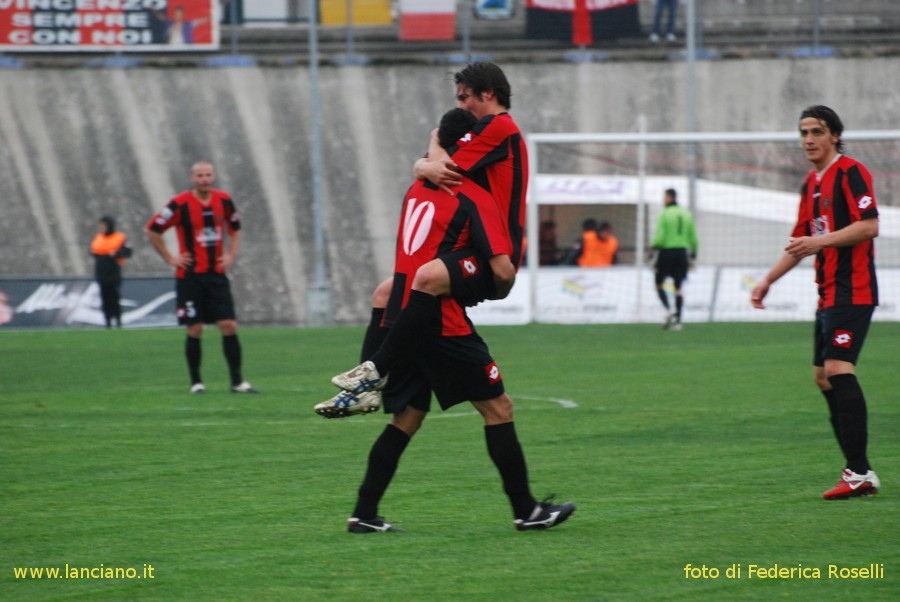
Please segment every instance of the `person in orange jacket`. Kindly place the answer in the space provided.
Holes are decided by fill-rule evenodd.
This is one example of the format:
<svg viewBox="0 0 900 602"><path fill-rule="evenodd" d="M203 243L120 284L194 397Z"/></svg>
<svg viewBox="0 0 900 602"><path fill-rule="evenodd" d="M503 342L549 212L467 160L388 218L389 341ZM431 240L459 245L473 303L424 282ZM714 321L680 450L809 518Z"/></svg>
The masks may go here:
<svg viewBox="0 0 900 602"><path fill-rule="evenodd" d="M582 267L607 267L617 262L618 240L612 233L612 228L610 224L604 221L598 226L596 220L589 218L582 223L583 231L580 240L575 243L567 258L566 263L572 265L576 264Z"/></svg>
<svg viewBox="0 0 900 602"><path fill-rule="evenodd" d="M95 261L95 278L100 288L102 308L107 328L111 328L114 321L121 329L122 321L120 299L120 292L122 280L122 273L121 268L126 258L131 256L132 250L125 234L115 230L115 219L109 216L104 216L99 220L97 233L91 243L90 249Z"/></svg>

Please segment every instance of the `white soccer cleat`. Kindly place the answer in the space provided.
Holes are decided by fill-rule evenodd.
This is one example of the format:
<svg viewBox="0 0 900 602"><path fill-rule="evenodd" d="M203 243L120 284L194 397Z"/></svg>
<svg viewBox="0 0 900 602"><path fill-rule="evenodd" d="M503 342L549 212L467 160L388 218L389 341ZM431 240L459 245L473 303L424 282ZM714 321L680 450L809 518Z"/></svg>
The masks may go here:
<svg viewBox="0 0 900 602"><path fill-rule="evenodd" d="M372 361L366 361L349 371L334 376L331 381L334 385L349 392L360 393L371 391L378 391L383 389L387 382L387 376L382 377Z"/></svg>
<svg viewBox="0 0 900 602"><path fill-rule="evenodd" d="M365 414L377 411L381 406L381 393L377 391L368 391L357 394L349 391L342 391L327 401L317 404L314 408L317 413L325 418L341 418L361 414Z"/></svg>
<svg viewBox="0 0 900 602"><path fill-rule="evenodd" d="M205 393L205 386L201 383L194 383L190 389L190 394L200 394Z"/></svg>
<svg viewBox="0 0 900 602"><path fill-rule="evenodd" d="M233 393L242 393L253 394L260 392L252 386L249 382L245 381L237 385L232 386L230 390Z"/></svg>

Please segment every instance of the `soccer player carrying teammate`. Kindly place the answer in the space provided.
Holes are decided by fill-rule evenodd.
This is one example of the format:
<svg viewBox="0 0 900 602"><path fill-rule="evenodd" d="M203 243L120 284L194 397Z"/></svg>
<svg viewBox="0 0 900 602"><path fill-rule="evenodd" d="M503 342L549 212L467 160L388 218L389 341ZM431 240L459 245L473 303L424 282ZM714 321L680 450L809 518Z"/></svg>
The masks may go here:
<svg viewBox="0 0 900 602"><path fill-rule="evenodd" d="M515 527L519 530L544 529L563 523L576 510L573 503L554 504L548 500L538 503L530 493L525 459L514 428L512 400L505 392L500 370L457 299L444 296L425 327L437 332L415 355L396 366L383 391L385 411L393 415L391 420L372 447L354 511L347 528L353 534L397 530L378 516L378 506L397 468L402 453L427 416L433 391L443 410L467 400L471 401L483 417L489 455L497 467L513 510ZM398 234L394 282L385 318L388 323L412 298L412 282L419 268L441 254L459 248L510 263L511 246L497 205L488 193L468 178L463 178L452 196L428 181L417 180L406 193ZM469 112L454 108L442 118L439 136L445 147L468 132L473 118Z"/></svg>
<svg viewBox="0 0 900 602"><path fill-rule="evenodd" d="M446 149L440 147L433 134L428 158L418 160L415 167L416 178L428 180L451 194L460 183L464 173L492 195L499 208L512 249L510 256L514 270L501 272L481 258L464 249L442 254L422 266L414 275L408 303L389 330L382 326L384 308L391 289L398 284L388 280L380 284L374 293L372 318L364 340L360 365L331 379L335 385L351 393L345 396L340 393L327 402L342 409L342 416L378 410L378 395L361 395L383 387L388 373L396 365L415 355L428 336L426 326L438 310L442 296L450 295L469 307L487 299L505 298L511 288L515 274L522 261L528 162L524 138L509 113L511 89L503 71L494 63L478 62L467 66L455 75L457 106L473 114L478 120L471 132Z"/></svg>
<svg viewBox="0 0 900 602"><path fill-rule="evenodd" d="M868 427L866 401L855 374L855 366L865 340L878 299L873 240L879 233L878 215L871 175L863 164L842 154L843 123L833 110L824 106L812 106L801 112L799 130L806 157L814 166L802 184L798 219L784 253L752 291L751 304L760 310L771 285L808 256L815 255L815 267L819 298L815 321L814 350L814 377L828 404L831 424L846 461L841 477L836 486L823 493L825 500L844 499L878 493L880 483L867 458Z"/></svg>
<svg viewBox="0 0 900 602"><path fill-rule="evenodd" d="M164 209L149 221L145 229L151 244L168 265L176 268L176 301L179 323L187 327L185 351L191 382L190 393L202 393L206 390L200 376L201 354L201 338L204 324L216 323L222 334L223 349L231 377L231 391L235 393L257 393L250 383L243 380L241 369L241 348L237 333L237 324L230 284L225 272L234 262L239 249L241 221L234 204L228 193L212 188L215 178L214 167L209 162L199 161L191 167L192 189L181 193L171 199ZM161 234L174 226L178 235L179 255L171 255ZM224 250L226 233L230 239L228 250Z"/></svg>

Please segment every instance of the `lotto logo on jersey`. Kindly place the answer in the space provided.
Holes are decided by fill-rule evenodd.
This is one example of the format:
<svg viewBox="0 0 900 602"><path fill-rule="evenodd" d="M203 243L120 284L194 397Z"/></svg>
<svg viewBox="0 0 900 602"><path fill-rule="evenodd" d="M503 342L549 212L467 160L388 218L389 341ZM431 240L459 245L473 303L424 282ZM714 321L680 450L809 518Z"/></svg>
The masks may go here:
<svg viewBox="0 0 900 602"><path fill-rule="evenodd" d="M858 201L858 208L862 210L869 208L874 202L871 197L867 195L862 197Z"/></svg>
<svg viewBox="0 0 900 602"><path fill-rule="evenodd" d="M852 341L853 335L851 332L843 330L836 330L833 339L833 345L837 347L850 349L852 345Z"/></svg>
<svg viewBox="0 0 900 602"><path fill-rule="evenodd" d="M486 374L490 383L494 384L500 381L502 377L501 376L499 368L495 361L485 367Z"/></svg>
<svg viewBox="0 0 900 602"><path fill-rule="evenodd" d="M467 278L475 276L480 273L479 266L477 260L474 256L471 256L458 261L464 278Z"/></svg>
<svg viewBox="0 0 900 602"><path fill-rule="evenodd" d="M435 211L435 205L428 201L417 204L417 199L411 198L406 207L404 218L402 234L402 243L404 252L411 256L422 247L427 238L431 228Z"/></svg>

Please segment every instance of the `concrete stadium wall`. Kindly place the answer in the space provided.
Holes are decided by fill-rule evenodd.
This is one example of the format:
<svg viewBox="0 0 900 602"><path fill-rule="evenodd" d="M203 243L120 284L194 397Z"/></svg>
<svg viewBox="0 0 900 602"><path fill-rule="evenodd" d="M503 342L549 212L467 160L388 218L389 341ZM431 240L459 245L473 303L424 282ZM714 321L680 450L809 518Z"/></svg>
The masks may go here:
<svg viewBox="0 0 900 602"><path fill-rule="evenodd" d="M3 206L0 234L0 275L88 275L93 267L87 249L100 215L113 214L137 246L125 274L161 274L168 271L143 238L143 224L176 192L190 187L188 167L201 157L213 161L219 172L218 186L231 192L246 223L242 253L231 274L242 323L303 324L307 321L306 288L313 278L313 240L310 144L310 85L306 67L207 69L190 68L115 70L85 69L0 70L0 196ZM367 319L370 292L390 271L400 201L410 182L412 162L426 149L427 136L441 113L453 104L452 66L393 65L360 67L323 67L320 71L322 114L326 248L336 323L362 323ZM700 131L767 131L792 129L803 106L822 103L836 108L848 129L894 129L900 109L900 88L881 84L900 80L900 62L889 58L810 60L746 60L702 62L697 65ZM525 132L634 132L638 114L647 115L649 132L686 130L685 62L602 63L510 64L505 69L514 89L512 113Z"/></svg>

